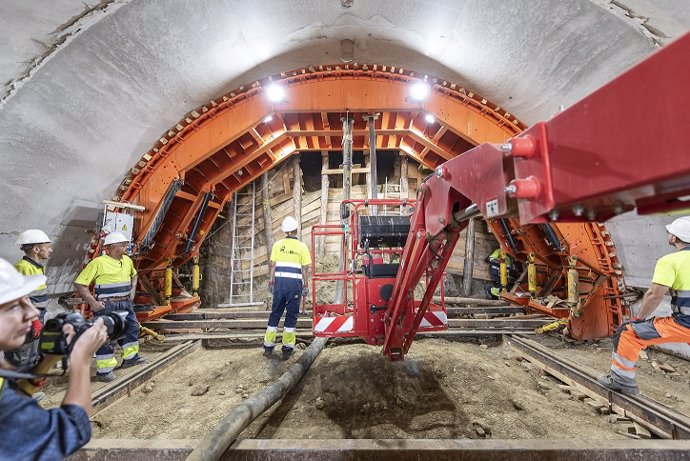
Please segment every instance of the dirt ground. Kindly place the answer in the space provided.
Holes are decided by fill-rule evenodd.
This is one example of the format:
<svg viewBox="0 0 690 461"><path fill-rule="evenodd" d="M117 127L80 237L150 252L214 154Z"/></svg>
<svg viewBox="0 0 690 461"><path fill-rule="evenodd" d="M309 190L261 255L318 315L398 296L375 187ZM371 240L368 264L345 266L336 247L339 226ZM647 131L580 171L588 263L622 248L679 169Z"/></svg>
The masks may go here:
<svg viewBox="0 0 690 461"><path fill-rule="evenodd" d="M558 438L594 439L624 438L606 418L597 414L587 405L561 391L557 383L526 362L516 360L517 353L504 344L485 345L447 342L438 338L415 341L406 362L389 363L380 353L380 349L362 344L328 345L293 392L244 431L242 437L275 438L479 438L482 432L493 438L509 439ZM196 351L112 406L101 411L92 418L95 438L200 438L234 407L283 373L296 359L300 351L287 362L262 358L260 347ZM686 400L690 371L688 363L660 352L648 351L648 358L640 361L640 383L643 393L679 411L690 414L690 405ZM609 364L610 340L576 346L551 337L541 337L541 341L572 360L596 370L605 370ZM57 404L60 392L55 392L49 400ZM662 371L660 365L673 367L674 372Z"/></svg>

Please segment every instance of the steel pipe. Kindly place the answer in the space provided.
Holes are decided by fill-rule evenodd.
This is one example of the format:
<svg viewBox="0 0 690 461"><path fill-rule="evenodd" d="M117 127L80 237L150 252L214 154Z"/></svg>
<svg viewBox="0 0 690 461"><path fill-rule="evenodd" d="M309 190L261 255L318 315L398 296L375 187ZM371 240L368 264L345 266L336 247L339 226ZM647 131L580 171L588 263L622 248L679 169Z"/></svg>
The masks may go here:
<svg viewBox="0 0 690 461"><path fill-rule="evenodd" d="M261 414L285 396L302 377L322 350L326 343L328 338L319 337L314 339L311 344L291 367L273 383L263 389L235 408L227 415L203 438L199 444L185 460L189 461L195 461L218 460L242 431Z"/></svg>

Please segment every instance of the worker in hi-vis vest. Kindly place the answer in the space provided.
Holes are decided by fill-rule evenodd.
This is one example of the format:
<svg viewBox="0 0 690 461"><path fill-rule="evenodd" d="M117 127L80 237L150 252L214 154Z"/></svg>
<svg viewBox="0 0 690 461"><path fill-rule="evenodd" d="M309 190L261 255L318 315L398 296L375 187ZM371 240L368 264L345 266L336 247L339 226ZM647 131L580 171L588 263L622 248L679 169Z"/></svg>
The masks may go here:
<svg viewBox="0 0 690 461"><path fill-rule="evenodd" d="M47 287L45 281L28 295L32 303L39 313L38 318L33 321L31 330L27 336L25 343L17 349L5 352L5 358L20 370L30 370L40 361L39 346L39 336L44 323L46 310L48 302ZM49 258L52 253L51 241L45 232L37 229L30 229L21 233L16 242L24 253L24 257L14 264L15 269L22 275L26 276L33 275L45 275L44 264ZM33 395L38 401L44 395L41 391Z"/></svg>
<svg viewBox="0 0 690 461"><path fill-rule="evenodd" d="M678 250L662 257L657 261L651 285L644 296L637 315L619 327L614 335L612 361L609 374L598 377L598 382L611 389L627 394L635 395L639 393L636 378L636 363L642 350L651 345L676 342L683 343L690 343L690 215L676 219L667 227L669 244ZM672 315L664 317L654 317L647 319L656 309L668 291L670 290Z"/></svg>
<svg viewBox="0 0 690 461"><path fill-rule="evenodd" d="M120 310L128 311L126 319L127 325L124 337L117 340L122 349L122 362L119 368L125 368L148 362L145 358L139 355L139 326L133 308L132 302L135 295L137 280L137 274L132 261L126 254L129 246L129 241L126 236L118 232L112 232L105 237L104 244L106 254L93 259L82 271L74 282L75 287L81 296L89 305L96 316ZM112 341L99 348L96 354L96 366L97 370L96 379L103 382L109 382L117 378L113 371L117 365L117 361L114 356L114 345ZM91 283L95 283L95 298L91 293L88 288Z"/></svg>
<svg viewBox="0 0 690 461"><path fill-rule="evenodd" d="M270 357L274 350L278 324L284 311L286 311L282 341L282 360L286 360L293 354L296 341L296 336L295 332L301 298L308 296L309 268L311 257L308 246L296 238L298 223L293 217L287 217L282 221L281 230L286 233L286 237L276 242L272 248L269 264L269 289L273 294L272 310L264 339L264 357Z"/></svg>

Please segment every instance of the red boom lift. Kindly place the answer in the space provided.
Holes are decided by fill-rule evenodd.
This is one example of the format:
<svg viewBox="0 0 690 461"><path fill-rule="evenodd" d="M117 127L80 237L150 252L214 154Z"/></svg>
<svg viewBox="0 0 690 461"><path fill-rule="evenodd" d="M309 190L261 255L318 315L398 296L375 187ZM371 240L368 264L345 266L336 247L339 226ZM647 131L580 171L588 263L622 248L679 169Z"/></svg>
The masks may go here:
<svg viewBox="0 0 690 461"><path fill-rule="evenodd" d="M344 241L343 254L350 254L351 266L337 273L319 274L315 271L312 283L314 335L319 336L359 336L371 344L382 344L384 353L392 360L402 360L419 330L447 328L444 307L431 302L460 233L470 217L480 214L486 219L519 218L519 224L603 221L636 208L639 214L687 210L690 206L690 143L687 138L690 127L690 37L690 33L675 41L575 105L546 122L537 123L502 146L491 144L481 145L439 166L431 177L421 183L411 217L367 216L367 206L397 204L379 200L344 202L342 216L347 226L315 226L312 239L325 235L341 235ZM325 280L336 280L349 286L339 303L317 305L315 293L316 284ZM414 291L422 278L427 279L420 299L415 299ZM348 291L352 291L352 303L348 299Z"/></svg>

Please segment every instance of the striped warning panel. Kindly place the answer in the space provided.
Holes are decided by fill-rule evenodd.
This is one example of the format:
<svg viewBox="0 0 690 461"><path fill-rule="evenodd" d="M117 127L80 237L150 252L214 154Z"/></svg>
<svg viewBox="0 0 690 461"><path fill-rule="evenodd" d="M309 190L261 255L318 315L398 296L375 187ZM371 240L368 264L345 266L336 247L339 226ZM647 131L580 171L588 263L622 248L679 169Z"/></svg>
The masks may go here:
<svg viewBox="0 0 690 461"><path fill-rule="evenodd" d="M435 328L447 326L448 321L447 316L445 311L426 311L420 324L420 328Z"/></svg>
<svg viewBox="0 0 690 461"><path fill-rule="evenodd" d="M329 316L329 317L321 317L314 327L313 330L318 333L343 333L353 331L354 322L352 316Z"/></svg>

